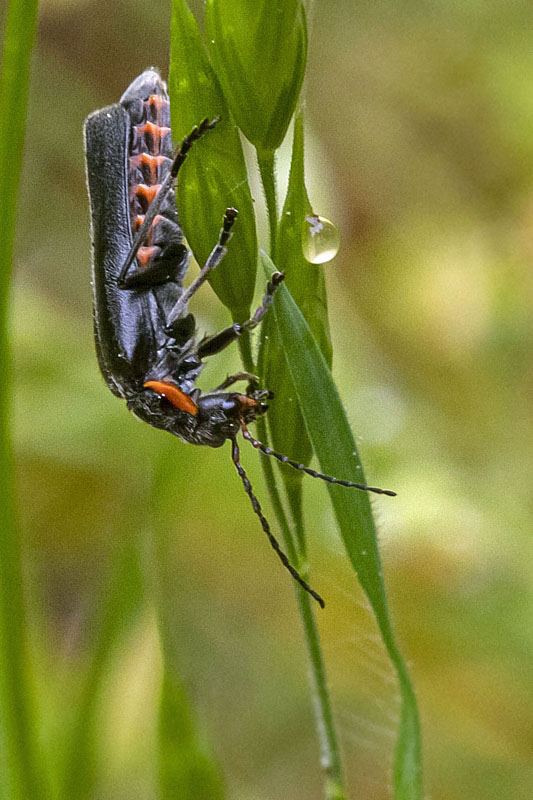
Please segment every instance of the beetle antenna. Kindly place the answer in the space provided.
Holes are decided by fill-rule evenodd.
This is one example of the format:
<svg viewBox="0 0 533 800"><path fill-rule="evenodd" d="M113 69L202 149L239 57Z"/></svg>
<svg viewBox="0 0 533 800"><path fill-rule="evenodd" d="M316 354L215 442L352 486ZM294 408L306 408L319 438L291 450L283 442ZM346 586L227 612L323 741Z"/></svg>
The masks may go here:
<svg viewBox="0 0 533 800"><path fill-rule="evenodd" d="M271 530L268 522L263 513L258 500L254 493L248 477L240 461L240 453L236 438L232 439L232 459L234 464L241 479L246 493L249 497L254 511L259 518L262 527L267 536L272 547L285 567L304 590L308 592L318 603L323 609L325 605L323 598L315 591L311 587L301 576L297 570L291 565L287 556L280 546L277 540Z"/></svg>
<svg viewBox="0 0 533 800"><path fill-rule="evenodd" d="M286 464L311 476L322 480L332 484L337 484L345 487L357 489L383 495L392 496L397 496L394 491L383 489L336 478L332 476L325 475L288 458L288 457L273 450L256 439L251 435L243 421L241 427L243 437L252 444L252 446L265 455L274 457L281 463Z"/></svg>

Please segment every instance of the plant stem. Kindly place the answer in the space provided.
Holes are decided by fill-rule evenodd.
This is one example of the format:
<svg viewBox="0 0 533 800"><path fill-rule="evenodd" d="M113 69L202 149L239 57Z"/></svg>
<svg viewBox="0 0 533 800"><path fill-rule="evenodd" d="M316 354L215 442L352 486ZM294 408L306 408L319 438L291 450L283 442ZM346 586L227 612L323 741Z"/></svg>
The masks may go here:
<svg viewBox="0 0 533 800"><path fill-rule="evenodd" d="M310 677L314 694L314 706L317 729L321 752L321 765L326 777L324 792L326 800L346 800L346 793L344 787L339 747L328 689L325 666L321 650L319 634L312 606L312 601L308 593L298 587L298 601L310 663Z"/></svg>
<svg viewBox="0 0 533 800"><path fill-rule="evenodd" d="M252 374L255 374L255 369L252 352L251 341L249 332L245 331L243 335L238 338L238 345L242 361L246 370Z"/></svg>
<svg viewBox="0 0 533 800"><path fill-rule="evenodd" d="M326 800L345 800L346 796L344 787L340 751L329 694L325 665L320 644L320 639L312 602L309 594L299 588L298 599L311 666L310 677L313 685L316 721L321 749L321 764L326 776L325 792ZM286 485L291 512L296 530L296 539L300 544L300 559L307 562L304 525L301 500L302 496L302 487L300 483Z"/></svg>
<svg viewBox="0 0 533 800"><path fill-rule="evenodd" d="M262 182L266 202L269 225L270 241L270 257L275 263L276 247L276 241L278 220L276 190L275 177L275 153L271 151L264 153L257 152L258 164Z"/></svg>
<svg viewBox="0 0 533 800"><path fill-rule="evenodd" d="M319 634L310 596L301 587L296 586L299 611L301 617L310 665L310 677L313 695L313 703L321 756L321 765L326 777L324 789L325 800L347 800L344 788L340 752L329 694L325 666L321 650ZM281 529L283 539L290 561L299 568L303 559L298 554L277 486L272 463L266 457L261 461L265 479L275 514ZM264 417L257 420L258 434L261 441L267 441L267 432ZM299 538L304 536L302 525Z"/></svg>
<svg viewBox="0 0 533 800"><path fill-rule="evenodd" d="M311 686L313 694L315 718L321 753L321 765L325 775L324 794L326 800L346 800L339 746L329 694L324 660L322 654L319 634L310 595L297 585L296 589L298 603L309 660ZM289 494L289 505L295 528L295 536L291 531L276 482L272 462L263 457L261 461L265 479L289 559L299 569L307 560L305 549L305 538L301 502L301 483L294 483ZM258 151L258 163L266 199L270 231L271 255L276 251L277 217L274 154L261 155ZM267 443L268 436L265 418L257 418L258 439ZM258 364L258 374L263 374L262 364ZM260 349L260 360L264 349Z"/></svg>
<svg viewBox="0 0 533 800"><path fill-rule="evenodd" d="M15 219L25 126L30 58L36 26L37 0L12 0L8 7L5 25L0 94L0 206L2 210L2 249L0 255L0 365L2 376L0 392L0 691L2 742L5 749L3 784L10 800L36 800L47 796L37 765L36 727L34 722L29 678L28 649L25 619L21 541L15 510L13 458L10 430L11 396L11 358L8 319Z"/></svg>

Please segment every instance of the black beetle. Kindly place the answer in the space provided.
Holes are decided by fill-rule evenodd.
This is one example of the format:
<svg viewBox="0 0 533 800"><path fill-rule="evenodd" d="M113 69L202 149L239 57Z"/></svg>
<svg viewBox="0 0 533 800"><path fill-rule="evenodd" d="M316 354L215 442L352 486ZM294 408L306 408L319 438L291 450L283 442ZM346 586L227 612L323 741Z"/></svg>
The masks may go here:
<svg viewBox="0 0 533 800"><path fill-rule="evenodd" d="M272 533L241 463L236 435L240 432L255 448L315 477L345 486L392 495L389 491L328 477L271 450L253 437L246 426L266 411L270 392L258 388L257 379L245 372L231 376L212 391L204 394L194 385L203 367L203 359L217 353L259 324L284 276L278 271L268 284L261 304L249 320L231 325L218 333L197 341L194 316L187 310L190 298L224 257L237 211L227 208L219 239L198 276L187 289L182 288L190 257L177 216L174 182L192 144L215 126L217 120L203 120L182 142L174 154L171 139L169 101L166 85L156 70L148 69L132 82L118 103L91 113L85 123L85 146L90 204L93 259L94 329L99 366L109 388L115 395L126 400L128 408L139 418L192 444L220 447L228 438L232 444L232 458L249 497L274 550L297 582L323 606L323 601L291 564ZM247 393L227 392L228 388L240 380L248 380Z"/></svg>

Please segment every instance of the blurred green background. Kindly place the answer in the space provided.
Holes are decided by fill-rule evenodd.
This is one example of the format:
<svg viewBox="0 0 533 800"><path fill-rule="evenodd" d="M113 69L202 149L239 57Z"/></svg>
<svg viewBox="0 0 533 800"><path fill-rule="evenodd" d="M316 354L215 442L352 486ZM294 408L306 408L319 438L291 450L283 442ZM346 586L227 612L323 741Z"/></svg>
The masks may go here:
<svg viewBox="0 0 533 800"><path fill-rule="evenodd" d="M364 2L316 0L307 77L308 181L314 209L337 222L343 243L338 259L326 266L336 375L371 482L398 490L398 499L375 501L391 614L418 693L423 726L426 792L434 800L530 798L533 781L531 698L531 340L533 229L533 18L529 2ZM116 800L156 797L154 755L161 658L154 611L153 545L164 528L167 570L165 599L184 681L203 735L221 764L231 798L312 800L322 794L303 646L291 582L269 550L230 463L229 452L188 447L138 423L104 387L92 348L89 230L81 131L87 112L117 100L132 78L150 64L167 70L169 5L166 1L43 0L34 59L16 254L13 317L16 365L15 430L19 501L42 738L59 765L65 754L68 727L94 647L114 565L130 547L141 554L143 590L131 576L131 600L122 604L122 631L107 662L96 715L98 784L94 797ZM361 800L388 798L399 703L393 676L369 611L341 552L325 490L308 480L306 490L314 584L329 604L319 618L352 796ZM228 323L226 313L208 287L193 302L200 328L211 332ZM201 378L208 387L239 365L236 351L212 362ZM269 509L256 452L243 448L245 463L265 508ZM158 487L160 514L147 506L155 480ZM280 182L288 166L281 156Z"/></svg>

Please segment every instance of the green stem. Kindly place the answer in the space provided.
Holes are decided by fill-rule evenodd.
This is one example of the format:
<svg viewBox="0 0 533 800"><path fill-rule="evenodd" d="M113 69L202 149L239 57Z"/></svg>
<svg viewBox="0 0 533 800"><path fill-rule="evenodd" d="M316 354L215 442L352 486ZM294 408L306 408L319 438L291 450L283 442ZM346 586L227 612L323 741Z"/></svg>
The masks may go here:
<svg viewBox="0 0 533 800"><path fill-rule="evenodd" d="M325 800L346 800L339 745L328 688L325 665L321 649L319 634L310 595L297 585L298 604L310 665L310 674L317 731L320 745L322 767L325 775L324 790ZM306 562L305 539L301 502L301 484L297 483L289 494L289 505L295 528L295 536L291 531L277 486L272 462L266 457L261 460L265 480L289 559L297 567ZM258 162L266 198L270 230L271 254L275 253L277 229L277 212L273 153L262 157L258 152ZM258 439L267 443L268 436L265 418L257 418ZM263 364L259 363L258 374L264 374ZM265 351L261 347L259 361Z"/></svg>
<svg viewBox="0 0 533 800"><path fill-rule="evenodd" d="M326 800L346 800L347 796L344 787L340 751L328 689L326 671L321 649L319 634L310 596L301 587L295 586L310 665L310 676L312 687L315 717L321 755L321 765L325 775L324 795ZM285 547L291 563L299 566L302 561L298 554L294 538L287 519L276 483L272 462L265 457L261 461L266 484L281 531ZM266 423L263 417L257 420L258 435L261 441L267 441ZM297 538L304 538L303 525ZM295 519L297 527L301 523Z"/></svg>
<svg viewBox="0 0 533 800"><path fill-rule="evenodd" d="M8 800L36 800L47 796L37 764L36 728L31 698L23 586L21 540L15 512L13 458L10 431L11 396L11 357L9 337L8 312L17 196L22 160L31 52L36 28L37 0L12 0L8 7L5 26L0 93L0 206L2 210L2 246L0 254L0 366L2 377L0 391L0 695L4 772L2 778Z"/></svg>
<svg viewBox="0 0 533 800"><path fill-rule="evenodd" d="M248 331L245 331L244 335L240 336L238 340L238 345L242 361L246 371L250 372L251 374L255 374L255 369L252 352L250 336Z"/></svg>
<svg viewBox="0 0 533 800"><path fill-rule="evenodd" d="M321 752L321 765L325 775L324 793L326 800L347 800L343 780L341 758L329 694L325 666L321 650L319 634L312 606L312 601L308 593L299 587L297 589L299 608L311 667L310 674L314 696L314 707Z"/></svg>
<svg viewBox="0 0 533 800"><path fill-rule="evenodd" d="M257 152L258 164L266 202L269 225L270 239L270 257L275 263L276 249L276 243L278 220L276 191L275 174L275 153L271 151L264 153Z"/></svg>
<svg viewBox="0 0 533 800"><path fill-rule="evenodd" d="M298 554L294 538L292 534L277 486L272 462L266 457L261 459L263 473L274 511L281 529L283 541L290 561L294 564L298 564L299 560ZM268 439L266 424L264 418L258 418L256 422L258 434L260 441L266 442ZM302 592L306 594L302 588Z"/></svg>

